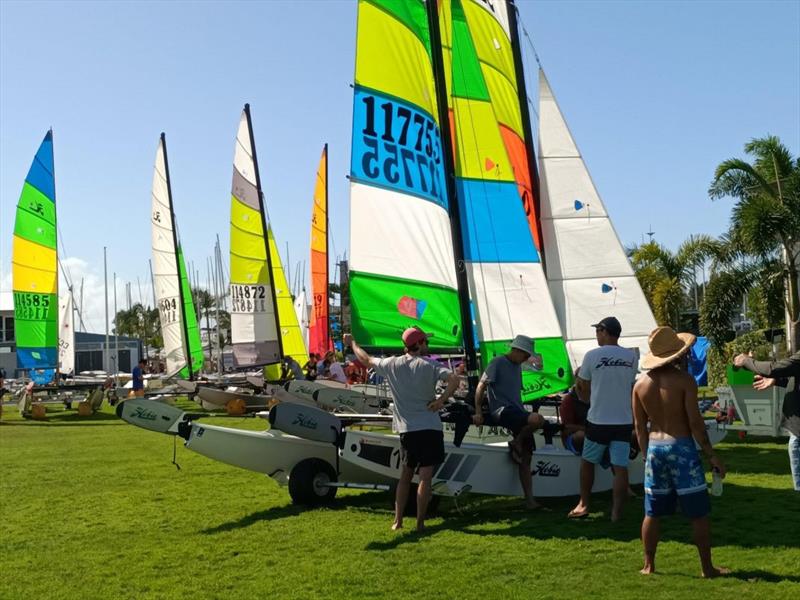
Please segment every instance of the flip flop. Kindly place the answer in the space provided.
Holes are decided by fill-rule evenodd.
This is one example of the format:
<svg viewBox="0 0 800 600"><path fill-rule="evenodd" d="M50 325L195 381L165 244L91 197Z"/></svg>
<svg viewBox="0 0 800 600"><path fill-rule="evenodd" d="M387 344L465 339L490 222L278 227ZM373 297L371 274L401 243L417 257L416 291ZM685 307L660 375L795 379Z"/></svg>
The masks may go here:
<svg viewBox="0 0 800 600"><path fill-rule="evenodd" d="M568 513L567 517L570 519L581 519L586 518L590 515L588 511L580 513L576 512L573 510Z"/></svg>
<svg viewBox="0 0 800 600"><path fill-rule="evenodd" d="M522 461L520 449L517 444L515 444L513 440L508 442L509 452L510 456L513 462L519 465L523 462Z"/></svg>

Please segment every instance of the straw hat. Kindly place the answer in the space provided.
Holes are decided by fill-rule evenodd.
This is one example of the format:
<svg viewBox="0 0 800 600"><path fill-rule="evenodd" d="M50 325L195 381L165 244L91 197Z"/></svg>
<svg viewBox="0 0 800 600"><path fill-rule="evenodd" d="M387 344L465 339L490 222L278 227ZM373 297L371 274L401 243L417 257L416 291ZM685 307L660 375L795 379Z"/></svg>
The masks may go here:
<svg viewBox="0 0 800 600"><path fill-rule="evenodd" d="M667 364L671 362L689 350L696 340L696 336L690 333L676 333L671 327L665 326L656 328L651 333L648 340L650 351L644 358L641 366L645 369L654 369Z"/></svg>

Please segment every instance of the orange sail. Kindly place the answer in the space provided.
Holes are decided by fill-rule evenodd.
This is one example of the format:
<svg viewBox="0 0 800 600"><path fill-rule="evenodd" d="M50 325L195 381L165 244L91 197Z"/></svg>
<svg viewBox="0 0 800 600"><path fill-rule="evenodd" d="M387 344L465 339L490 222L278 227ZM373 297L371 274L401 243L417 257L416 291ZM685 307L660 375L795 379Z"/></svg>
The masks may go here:
<svg viewBox="0 0 800 600"><path fill-rule="evenodd" d="M329 332L328 315L329 310L328 295L328 229L327 196L327 143L323 150L319 165L314 193L314 203L312 216L311 237L311 276L313 307L313 314L309 327L309 353L315 353L321 356L333 348Z"/></svg>

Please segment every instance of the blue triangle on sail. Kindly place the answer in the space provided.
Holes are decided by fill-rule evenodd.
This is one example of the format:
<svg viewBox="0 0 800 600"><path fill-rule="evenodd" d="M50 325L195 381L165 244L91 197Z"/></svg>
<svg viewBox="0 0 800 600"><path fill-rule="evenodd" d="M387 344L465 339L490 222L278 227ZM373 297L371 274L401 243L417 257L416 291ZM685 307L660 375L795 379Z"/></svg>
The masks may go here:
<svg viewBox="0 0 800 600"><path fill-rule="evenodd" d="M613 291L614 287L604 283L601 285L601 289L602 293L608 293L612 291Z"/></svg>
<svg viewBox="0 0 800 600"><path fill-rule="evenodd" d="M584 208L584 204L579 200L576 199L574 202L574 207L577 212L583 208Z"/></svg>

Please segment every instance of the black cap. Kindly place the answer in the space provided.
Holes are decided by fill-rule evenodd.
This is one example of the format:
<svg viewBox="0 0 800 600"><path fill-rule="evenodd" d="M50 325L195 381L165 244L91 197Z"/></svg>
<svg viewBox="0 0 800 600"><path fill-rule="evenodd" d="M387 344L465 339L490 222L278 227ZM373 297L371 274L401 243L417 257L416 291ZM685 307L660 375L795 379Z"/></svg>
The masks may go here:
<svg viewBox="0 0 800 600"><path fill-rule="evenodd" d="M597 323L591 326L595 328L601 327L614 337L619 337L622 330L620 322L614 317L610 316L611 317L606 317Z"/></svg>

